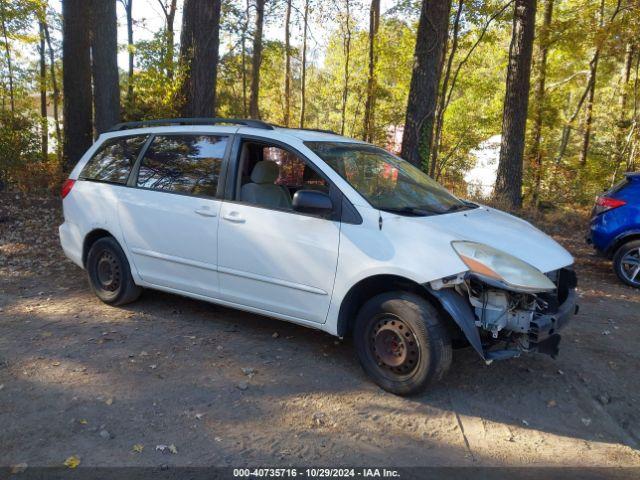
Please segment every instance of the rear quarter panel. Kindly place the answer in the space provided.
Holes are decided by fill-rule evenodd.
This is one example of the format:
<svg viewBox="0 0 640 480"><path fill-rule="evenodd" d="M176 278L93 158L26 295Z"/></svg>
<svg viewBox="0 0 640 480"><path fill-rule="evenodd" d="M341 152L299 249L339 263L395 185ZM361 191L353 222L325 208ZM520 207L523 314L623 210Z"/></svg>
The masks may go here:
<svg viewBox="0 0 640 480"><path fill-rule="evenodd" d="M592 218L590 227L592 242L597 249L608 255L613 255L620 244L626 237L640 234L640 179L634 178L627 187L616 193L612 197L628 202L624 206L610 210Z"/></svg>

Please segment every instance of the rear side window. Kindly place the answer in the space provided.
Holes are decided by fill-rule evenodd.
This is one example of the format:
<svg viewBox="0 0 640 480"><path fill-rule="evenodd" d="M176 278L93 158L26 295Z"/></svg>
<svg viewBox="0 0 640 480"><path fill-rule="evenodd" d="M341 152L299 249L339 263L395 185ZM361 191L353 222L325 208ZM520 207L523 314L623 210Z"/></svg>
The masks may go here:
<svg viewBox="0 0 640 480"><path fill-rule="evenodd" d="M130 172L148 136L129 136L114 138L105 141L85 166L79 176L80 179L119 184L126 184Z"/></svg>
<svg viewBox="0 0 640 480"><path fill-rule="evenodd" d="M207 135L160 135L155 137L146 151L141 163L138 175L137 186L141 188L180 193L201 196L215 196L222 164L228 141L226 137Z"/></svg>

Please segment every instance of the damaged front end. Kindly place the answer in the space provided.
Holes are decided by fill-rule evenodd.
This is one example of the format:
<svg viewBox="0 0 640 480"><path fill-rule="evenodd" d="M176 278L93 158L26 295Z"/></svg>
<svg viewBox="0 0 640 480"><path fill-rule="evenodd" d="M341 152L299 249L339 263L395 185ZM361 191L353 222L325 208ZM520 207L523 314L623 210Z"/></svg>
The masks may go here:
<svg viewBox="0 0 640 480"><path fill-rule="evenodd" d="M429 283L428 288L458 325L469 342L485 361L517 357L523 352L536 352L548 354L554 357L558 354L560 338L558 332L578 310L576 303L576 291L577 281L575 273L570 266L543 274L529 265L501 252L499 262L488 260L495 260L493 249L480 244L480 256L475 249L477 244L472 246L456 249L465 263L470 267L469 271L451 278ZM526 269L525 275L521 275L517 268ZM491 258L487 260L487 251Z"/></svg>

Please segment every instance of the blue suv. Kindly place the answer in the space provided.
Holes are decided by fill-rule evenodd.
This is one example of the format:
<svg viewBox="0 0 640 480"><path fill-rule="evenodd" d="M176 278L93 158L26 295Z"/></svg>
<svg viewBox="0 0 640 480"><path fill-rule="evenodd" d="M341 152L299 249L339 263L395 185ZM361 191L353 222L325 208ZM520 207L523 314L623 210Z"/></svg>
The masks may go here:
<svg viewBox="0 0 640 480"><path fill-rule="evenodd" d="M613 259L614 271L624 283L640 289L640 172L636 173L627 173L622 181L603 194L597 197L590 224L590 234L588 241L601 253Z"/></svg>

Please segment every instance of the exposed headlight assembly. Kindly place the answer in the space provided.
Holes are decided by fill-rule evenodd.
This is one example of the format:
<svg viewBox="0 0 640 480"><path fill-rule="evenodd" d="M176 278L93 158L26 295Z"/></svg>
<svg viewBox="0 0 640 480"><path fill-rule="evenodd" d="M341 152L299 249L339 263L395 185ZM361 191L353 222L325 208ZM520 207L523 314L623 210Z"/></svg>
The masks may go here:
<svg viewBox="0 0 640 480"><path fill-rule="evenodd" d="M483 281L493 286L517 292L528 293L535 293L551 291L556 288L555 284L541 272L529 264L507 253L484 244L468 241L454 241L451 245L473 274Z"/></svg>

